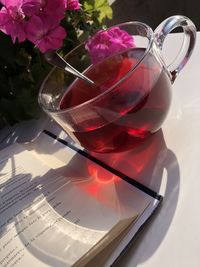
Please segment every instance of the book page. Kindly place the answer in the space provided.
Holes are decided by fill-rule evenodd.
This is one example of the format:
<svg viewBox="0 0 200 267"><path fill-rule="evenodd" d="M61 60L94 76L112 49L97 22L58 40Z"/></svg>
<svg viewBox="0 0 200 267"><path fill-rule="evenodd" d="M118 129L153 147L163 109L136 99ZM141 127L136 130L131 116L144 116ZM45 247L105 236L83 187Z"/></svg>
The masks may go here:
<svg viewBox="0 0 200 267"><path fill-rule="evenodd" d="M139 215L137 205L133 202L140 194L133 186L122 184L126 196L133 205L129 205L125 207L124 203L116 193L113 183L101 189L101 197L89 193L85 189L90 187L94 189L94 183L93 179L87 179L87 186L83 186L85 179L83 184L79 176L79 183L70 177L71 168L66 177L51 169L37 158L23 148L17 145L14 145L0 152L0 266L10 267L13 266L28 266L31 262L31 266L73 266L84 263L85 265L95 255L101 251L121 233ZM141 211L149 204L150 200L141 195L138 199L146 199L142 202ZM81 176L81 168L78 168L80 173ZM111 191L114 194L110 197Z"/></svg>

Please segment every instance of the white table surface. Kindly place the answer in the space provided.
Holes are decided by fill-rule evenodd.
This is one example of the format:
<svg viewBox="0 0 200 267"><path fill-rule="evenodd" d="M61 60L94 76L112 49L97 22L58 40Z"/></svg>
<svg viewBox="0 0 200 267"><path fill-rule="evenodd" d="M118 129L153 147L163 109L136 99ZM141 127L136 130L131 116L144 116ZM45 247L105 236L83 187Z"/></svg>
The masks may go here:
<svg viewBox="0 0 200 267"><path fill-rule="evenodd" d="M152 219L148 223L138 239L116 265L118 267L155 267L159 266L166 267L200 267L200 174L200 87L199 83L200 73L200 33L198 33L196 45L192 57L178 77L173 86L173 98L171 108L167 118L161 130L144 143L143 147L125 153L104 155L96 154L94 155L128 175L137 179L151 188L164 195L164 200L162 206ZM10 144L16 141L23 142L33 139L37 139L37 134L40 129L48 127L59 133L61 129L53 127L48 124L35 123L34 127L32 122L14 128L11 134L10 129L5 129L0 132L0 140L5 140L0 143L0 148ZM172 59L177 50L176 48L181 41L180 34L171 34L168 39L165 49L165 55L168 59ZM53 154L65 163L65 153L57 151Z"/></svg>
<svg viewBox="0 0 200 267"><path fill-rule="evenodd" d="M140 163L145 161L145 155L149 156L147 160L151 160L151 163L146 163L147 168L140 173L141 177L140 179L157 191L160 185L160 191L164 193L164 199L162 207L140 236L135 243L117 265L117 267L125 266L128 267L140 266L145 267L155 267L159 266L166 267L199 267L200 265L200 193L200 88L199 82L200 74L200 33L198 33L196 45L192 56L190 60L178 77L173 86L173 99L170 111L166 121L163 124L162 131L157 134L146 148L151 152L142 152L140 156L136 157ZM170 56L173 52L179 38L180 34L174 34L169 37L166 54ZM135 156L133 155L133 161Z"/></svg>

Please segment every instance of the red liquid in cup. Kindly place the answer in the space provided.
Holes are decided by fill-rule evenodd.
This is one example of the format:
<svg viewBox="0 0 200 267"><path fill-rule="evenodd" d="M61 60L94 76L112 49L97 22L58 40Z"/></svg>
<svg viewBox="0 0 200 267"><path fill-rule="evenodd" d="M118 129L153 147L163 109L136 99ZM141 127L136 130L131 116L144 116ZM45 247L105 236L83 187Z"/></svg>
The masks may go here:
<svg viewBox="0 0 200 267"><path fill-rule="evenodd" d="M137 145L145 138L159 129L167 114L170 105L171 97L171 83L167 73L157 61L153 55L149 53L145 58L129 76L114 89L103 97L96 103L92 105L86 109L87 113L91 112L92 118L94 110L90 112L91 106L100 107L97 111L97 115L101 117L101 112L107 110L115 114L115 119L105 118L105 113L102 117L106 121L102 124L101 119L91 119L76 125L76 129L73 133L75 137L79 140L80 144L90 151L94 151L102 153L107 152L118 152L130 149ZM144 53L144 49L136 48L135 49L124 53L113 58L105 61L95 66L90 67L85 74L96 82L100 87L89 88L88 84L80 80L75 81L72 85L69 91L65 94L60 103L60 109L70 108L85 102L95 97L104 92L122 78L139 60ZM74 118L74 122L79 121ZM83 116L85 114L78 114ZM63 129L65 127L63 122Z"/></svg>

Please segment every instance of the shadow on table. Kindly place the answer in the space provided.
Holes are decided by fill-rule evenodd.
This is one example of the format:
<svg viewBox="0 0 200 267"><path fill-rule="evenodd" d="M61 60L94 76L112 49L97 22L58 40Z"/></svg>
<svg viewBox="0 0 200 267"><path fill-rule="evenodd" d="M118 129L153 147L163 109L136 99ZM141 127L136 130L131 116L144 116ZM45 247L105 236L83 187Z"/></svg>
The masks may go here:
<svg viewBox="0 0 200 267"><path fill-rule="evenodd" d="M46 125L48 125L50 121L48 117L42 114L40 118L41 119L35 119L26 121L22 121L21 123L13 125L14 126L6 126L2 129L0 131L0 150L5 148L8 146L13 144L17 142L20 143L25 143L34 142L39 136Z"/></svg>
<svg viewBox="0 0 200 267"><path fill-rule="evenodd" d="M139 239L136 240L127 252L125 257L122 257L116 265L117 266L125 266L132 259L130 267L138 266L142 262L146 261L157 249L165 237L172 221L176 210L179 195L180 175L179 165L175 154L171 150L167 148L162 131L162 129L146 140L143 144L131 151L120 153L103 155L93 153L92 156L96 157L101 161L129 176L157 192L160 192L165 196L161 207L154 217L153 216L141 234ZM66 166L59 169L58 171L81 185L84 190L90 194L97 194L98 192L97 188L90 188L91 179L94 179L99 182L99 188L101 183L108 183L113 180L113 175L99 165L86 158L84 158L77 153ZM119 186L116 185L116 190L119 195L123 193Z"/></svg>
<svg viewBox="0 0 200 267"><path fill-rule="evenodd" d="M124 205L132 205L128 199L124 197L123 185L117 177L104 166L105 163L112 167L131 177L157 192L161 190L164 194L164 199L163 204L155 216L148 223L138 239L132 245L126 253L115 265L118 266L127 266L129 262L131 267L137 266L151 257L164 239L173 220L177 205L179 193L180 173L178 163L176 157L172 151L167 148L162 131L161 130L144 141L145 142L133 150L121 153L101 155L95 153L91 155L103 163L97 164L88 158L76 153L66 166L56 169L57 172L65 176L65 180L58 180L59 188L63 188L62 184L66 184L68 177L85 193L99 201L105 203L110 196L111 200L113 191L120 201L124 201ZM47 242L41 242L39 238L37 242L33 240L30 245L30 238L36 234L36 230L39 231L37 226L33 232L31 228L25 229L23 225L27 223L31 225L35 223L31 216L24 216L24 212L13 219L16 225L16 229L21 239L30 253L43 262L50 264L56 264L53 266L65 266L65 252L67 248L67 243L58 242L65 239L61 236L53 235L53 231L48 227L49 223L49 219L40 222L39 229L45 229L47 235L51 230L51 239ZM60 233L57 221L63 214L63 210L52 201L48 201L49 210L53 211L56 218L55 225ZM41 188L51 191L47 188L53 184L49 182L48 173L44 178L40 177ZM18 209L23 210L30 202L34 202L37 196L43 192L38 186L38 193L35 192L32 199L25 203ZM32 212L35 211L37 216L42 216L41 209L33 208ZM52 152L57 149L53 141L49 146ZM106 197L102 197L102 192L110 192ZM107 190L112 183L112 192ZM93 261L90 266L95 266L95 262L97 258ZM57 258L57 254L62 253L61 257ZM80 202L77 194L75 200ZM59 247L59 251L53 249ZM25 223L24 218L29 221ZM55 247L55 243L60 245ZM69 219L65 218L64 221Z"/></svg>
<svg viewBox="0 0 200 267"><path fill-rule="evenodd" d="M124 159L120 161L120 159L115 163L120 169L123 164L122 168L126 174L131 174L131 172L136 176L139 181L158 192L160 191L165 196L162 205L151 219L139 236L126 253L114 266L118 267L123 266L129 266L134 267L138 266L143 262L144 262L151 257L162 242L165 237L172 222L177 206L180 187L180 171L178 162L175 154L169 149L167 147L165 143L162 131L160 131L145 142L143 147L134 152L129 152L123 156ZM120 162L121 167L118 164Z"/></svg>

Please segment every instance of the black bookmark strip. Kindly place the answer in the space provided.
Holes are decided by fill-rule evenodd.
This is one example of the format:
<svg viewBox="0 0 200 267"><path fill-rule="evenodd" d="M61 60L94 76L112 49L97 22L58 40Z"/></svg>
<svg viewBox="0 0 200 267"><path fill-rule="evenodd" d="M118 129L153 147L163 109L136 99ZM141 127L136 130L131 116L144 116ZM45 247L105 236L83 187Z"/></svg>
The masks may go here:
<svg viewBox="0 0 200 267"><path fill-rule="evenodd" d="M115 169L108 165L107 164L91 155L84 150L79 149L75 146L64 140L58 137L54 134L49 131L45 130L43 130L43 132L52 138L57 140L59 142L66 146L67 146L81 155L94 162L115 175L118 176L125 181L139 189L145 193L158 200L162 200L162 196L157 193L149 188L130 177Z"/></svg>

